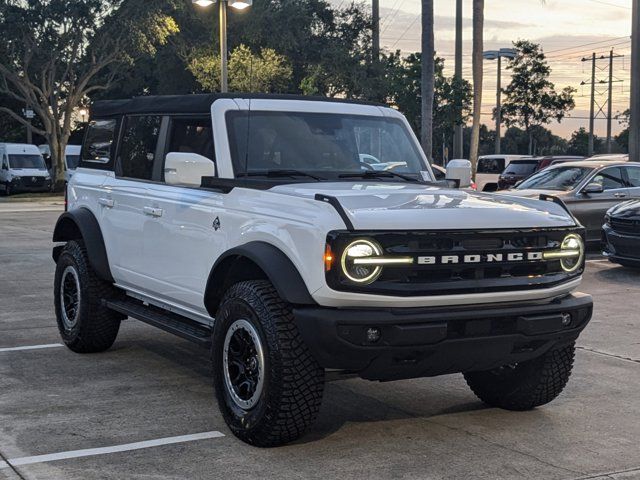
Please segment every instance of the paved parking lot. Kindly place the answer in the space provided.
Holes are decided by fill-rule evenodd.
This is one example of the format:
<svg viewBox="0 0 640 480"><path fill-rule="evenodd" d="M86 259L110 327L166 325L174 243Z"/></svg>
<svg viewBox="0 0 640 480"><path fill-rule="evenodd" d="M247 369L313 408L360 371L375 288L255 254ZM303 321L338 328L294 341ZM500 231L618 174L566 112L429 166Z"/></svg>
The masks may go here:
<svg viewBox="0 0 640 480"><path fill-rule="evenodd" d="M318 421L310 434L295 444L265 451L242 444L228 431L216 407L210 379L207 353L186 342L135 321L125 321L115 346L105 354L77 355L60 346L53 313L52 286L54 266L50 256L52 230L60 205L32 205L31 209L0 201L0 479L75 479L326 478L577 479L640 479L640 274L594 258L590 261L582 290L595 296L595 316L580 340L574 373L566 390L554 403L530 412L516 413L487 408L474 397L460 375L380 384L355 379L329 383Z"/></svg>

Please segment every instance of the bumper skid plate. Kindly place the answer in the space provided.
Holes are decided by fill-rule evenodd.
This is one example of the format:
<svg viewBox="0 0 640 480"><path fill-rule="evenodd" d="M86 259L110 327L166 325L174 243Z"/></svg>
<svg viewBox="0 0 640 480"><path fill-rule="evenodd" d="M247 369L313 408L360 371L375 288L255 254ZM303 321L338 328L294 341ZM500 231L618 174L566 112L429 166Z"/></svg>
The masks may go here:
<svg viewBox="0 0 640 480"><path fill-rule="evenodd" d="M577 293L546 303L499 305L478 305L452 308L352 309L337 309L318 307L293 309L299 331L320 364L325 368L354 372L363 378L374 380L389 380L433 376L451 373L490 369L535 358L550 349L575 341L592 316L592 299L589 295Z"/></svg>

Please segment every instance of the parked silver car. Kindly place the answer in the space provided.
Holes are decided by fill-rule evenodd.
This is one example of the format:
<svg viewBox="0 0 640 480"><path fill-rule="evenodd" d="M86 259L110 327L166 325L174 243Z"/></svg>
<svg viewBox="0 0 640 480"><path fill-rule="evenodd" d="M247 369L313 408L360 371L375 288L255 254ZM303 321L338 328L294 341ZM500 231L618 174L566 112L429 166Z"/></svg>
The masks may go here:
<svg viewBox="0 0 640 480"><path fill-rule="evenodd" d="M536 198L543 194L559 197L587 230L587 242L599 242L605 213L611 207L625 200L640 199L640 162L616 162L595 160L570 162L552 166L533 175L525 180L514 189L500 193L508 195Z"/></svg>

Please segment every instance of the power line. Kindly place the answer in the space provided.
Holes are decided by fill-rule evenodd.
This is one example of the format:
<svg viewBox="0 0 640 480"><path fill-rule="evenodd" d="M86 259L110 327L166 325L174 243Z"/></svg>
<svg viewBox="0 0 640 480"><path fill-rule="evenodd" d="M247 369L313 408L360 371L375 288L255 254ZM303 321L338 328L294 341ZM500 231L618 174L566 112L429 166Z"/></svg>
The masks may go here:
<svg viewBox="0 0 640 480"><path fill-rule="evenodd" d="M603 1L601 0L587 0L595 3L615 7L627 10L632 10L630 9L632 8L621 5Z"/></svg>

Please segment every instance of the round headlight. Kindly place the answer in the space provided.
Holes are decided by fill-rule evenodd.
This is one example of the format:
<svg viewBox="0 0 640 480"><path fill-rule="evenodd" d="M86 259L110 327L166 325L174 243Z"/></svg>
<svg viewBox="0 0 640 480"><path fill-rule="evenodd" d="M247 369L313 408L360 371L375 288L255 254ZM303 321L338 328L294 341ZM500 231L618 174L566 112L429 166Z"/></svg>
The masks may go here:
<svg viewBox="0 0 640 480"><path fill-rule="evenodd" d="M371 257L380 256L382 252L381 247L373 241L361 239L350 243L345 249L341 258L341 264L344 275L351 281L362 284L369 284L376 280L382 271L381 265L367 264L366 259Z"/></svg>
<svg viewBox="0 0 640 480"><path fill-rule="evenodd" d="M570 273L578 269L582 264L584 253L584 244L581 236L574 234L569 234L564 239L561 245L561 255L562 253L561 264L563 270Z"/></svg>

